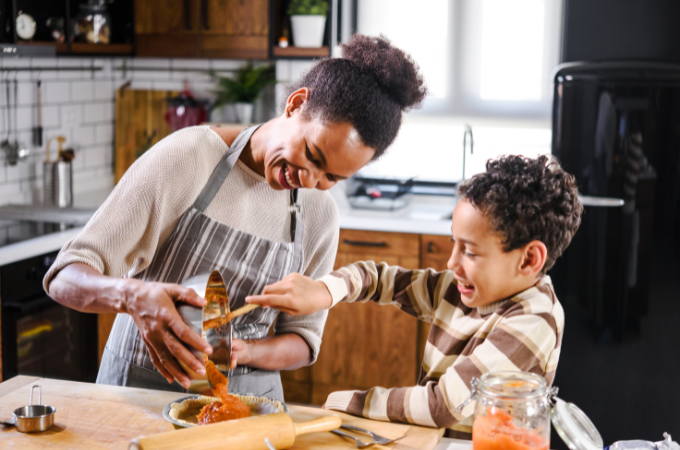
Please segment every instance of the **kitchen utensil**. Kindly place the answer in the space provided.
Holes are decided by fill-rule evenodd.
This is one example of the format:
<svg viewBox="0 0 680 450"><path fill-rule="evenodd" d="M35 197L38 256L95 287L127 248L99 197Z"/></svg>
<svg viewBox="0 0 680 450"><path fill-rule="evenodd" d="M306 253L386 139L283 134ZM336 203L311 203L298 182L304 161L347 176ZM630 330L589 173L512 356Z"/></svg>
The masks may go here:
<svg viewBox="0 0 680 450"><path fill-rule="evenodd" d="M373 443L384 445L403 438L406 437L406 434L400 437L392 439L386 438L372 432L368 430L347 424L343 424L340 428L367 434L370 435L374 442Z"/></svg>
<svg viewBox="0 0 680 450"><path fill-rule="evenodd" d="M24 433L48 431L54 425L54 416L57 409L51 406L42 405L41 398L41 391L42 389L40 385L35 385L31 387L30 396L30 401L29 406L25 406L14 410L12 419L0 421L4 425L14 425L18 431ZM36 387L39 391L38 405L33 405L33 393Z"/></svg>
<svg viewBox="0 0 680 450"><path fill-rule="evenodd" d="M289 407L285 403L265 397L257 396L253 394L247 393L245 394L234 394L250 407L253 415L264 415L278 413L289 413ZM171 415L171 411L175 405L190 399L210 399L211 403L216 398L212 396L194 395L177 399L172 401L165 406L162 413L164 418L175 426L176 429L187 428L193 426L199 426L196 424L191 424L183 423L177 420Z"/></svg>
<svg viewBox="0 0 680 450"><path fill-rule="evenodd" d="M41 147L43 143L43 136L42 117L41 84L41 80L38 80L36 84L36 92L37 100L36 104L37 124L33 131L33 144L38 147Z"/></svg>
<svg viewBox="0 0 680 450"><path fill-rule="evenodd" d="M268 449L271 450L277 450L271 443L268 438L265 437L264 441L267 446Z"/></svg>
<svg viewBox="0 0 680 450"><path fill-rule="evenodd" d="M71 207L73 204L73 188L72 165L71 161L66 161L63 158L55 164L56 168L54 181L55 193L54 191L56 205L61 208Z"/></svg>
<svg viewBox="0 0 680 450"><path fill-rule="evenodd" d="M43 203L47 205L54 205L57 198L55 190L56 176L57 169L56 165L62 153L62 146L66 139L64 136L54 136L47 141L46 148L46 160L44 164L43 177ZM53 163L51 161L50 147L53 140L57 140L58 144L58 151L57 162ZM62 190L64 198L67 190ZM62 169L62 171L67 171L67 169ZM69 175L64 175L65 177Z"/></svg>
<svg viewBox="0 0 680 450"><path fill-rule="evenodd" d="M341 428L348 429L364 433L371 435L373 440L370 442L363 442L358 438L354 436L339 430L331 430L332 433L348 438L355 440L357 448L366 448L377 444L384 445L389 444L396 441L406 437L406 433L402 436L392 439L385 438L377 435L367 430L366 430L348 425L342 425Z"/></svg>
<svg viewBox="0 0 680 450"><path fill-rule="evenodd" d="M337 429L343 423L338 416L324 416L307 422L295 423L289 415L284 413L277 413L217 423L209 426L188 428L134 439L129 444L128 450L150 450L154 449L175 450L188 450L192 449L208 450L229 448L231 450L269 450L264 440L266 437L276 449L286 449L293 445L296 437L305 434L323 432Z"/></svg>
<svg viewBox="0 0 680 450"><path fill-rule="evenodd" d="M7 165L17 165L18 160L23 159L30 154L28 150L19 148L17 125L18 83L17 79L13 80L14 88L14 95L12 100L10 89L10 81L6 79L7 117L7 134L6 138L0 145L6 154Z"/></svg>

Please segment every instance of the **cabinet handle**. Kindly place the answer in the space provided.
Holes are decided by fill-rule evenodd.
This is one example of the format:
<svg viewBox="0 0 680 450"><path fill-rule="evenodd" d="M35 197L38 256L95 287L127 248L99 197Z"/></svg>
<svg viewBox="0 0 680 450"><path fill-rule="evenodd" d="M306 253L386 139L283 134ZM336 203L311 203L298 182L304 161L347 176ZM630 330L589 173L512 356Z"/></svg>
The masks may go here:
<svg viewBox="0 0 680 450"><path fill-rule="evenodd" d="M373 247L387 247L387 242L379 242L361 241L357 241L345 239L344 238L343 242L348 245L354 246Z"/></svg>
<svg viewBox="0 0 680 450"><path fill-rule="evenodd" d="M434 245L432 241L428 242L426 249L427 253L433 253L434 251Z"/></svg>
<svg viewBox="0 0 680 450"><path fill-rule="evenodd" d="M202 0L202 12L204 27L205 30L209 30L209 26L208 11L209 9L208 0Z"/></svg>
<svg viewBox="0 0 680 450"><path fill-rule="evenodd" d="M191 11L191 0L185 0L184 2L184 6L185 26L186 30L191 30L192 28Z"/></svg>

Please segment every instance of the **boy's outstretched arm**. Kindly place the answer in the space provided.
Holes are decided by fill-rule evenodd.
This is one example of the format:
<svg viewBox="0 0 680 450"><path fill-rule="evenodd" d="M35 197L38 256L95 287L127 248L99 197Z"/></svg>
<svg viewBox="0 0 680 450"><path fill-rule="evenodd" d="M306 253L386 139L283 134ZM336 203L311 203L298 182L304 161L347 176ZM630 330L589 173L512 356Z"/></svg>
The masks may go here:
<svg viewBox="0 0 680 450"><path fill-rule="evenodd" d="M342 301L349 302L364 302L370 300L382 305L391 304L418 318L430 322L432 315L432 311L445 295L447 289L452 286L455 291L455 284L452 273L448 271L436 272L432 269L414 270L405 269L398 266L390 266L383 262L377 265L372 260L347 265L316 281L298 274L290 274L281 281L265 287L261 295L247 297L246 302L272 307L291 315L304 315L328 308Z"/></svg>
<svg viewBox="0 0 680 450"><path fill-rule="evenodd" d="M328 409L342 411L376 420L410 423L434 427L450 427L472 415L474 411L474 402L470 403L458 414L455 409L471 395L469 388L472 377L478 377L487 372L505 370L522 370L545 376L551 384L559 355L563 323L554 319L552 315L525 314L520 306L515 316L503 317L483 342L469 354L452 357L445 356L438 347L448 346L457 338L441 331L441 342L432 343L433 337L431 333L425 353L424 369L428 372L427 363L440 362L448 358L455 359L440 377L425 378L422 385L409 387L388 389L376 387L366 391L341 391L330 394L324 406ZM471 342L489 330L481 329L470 340ZM432 326L437 326L437 318Z"/></svg>

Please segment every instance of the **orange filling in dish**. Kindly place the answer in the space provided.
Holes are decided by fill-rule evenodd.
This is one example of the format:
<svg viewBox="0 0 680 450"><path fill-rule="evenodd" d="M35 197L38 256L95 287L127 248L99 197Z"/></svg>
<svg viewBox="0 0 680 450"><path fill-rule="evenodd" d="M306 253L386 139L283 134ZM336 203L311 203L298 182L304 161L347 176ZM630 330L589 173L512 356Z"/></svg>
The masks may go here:
<svg viewBox="0 0 680 450"><path fill-rule="evenodd" d="M213 395L221 399L203 407L198 416L198 425L204 425L224 421L249 417L251 414L251 409L236 397L228 393L228 380L217 368L212 361L206 360L206 370L208 378L212 386Z"/></svg>

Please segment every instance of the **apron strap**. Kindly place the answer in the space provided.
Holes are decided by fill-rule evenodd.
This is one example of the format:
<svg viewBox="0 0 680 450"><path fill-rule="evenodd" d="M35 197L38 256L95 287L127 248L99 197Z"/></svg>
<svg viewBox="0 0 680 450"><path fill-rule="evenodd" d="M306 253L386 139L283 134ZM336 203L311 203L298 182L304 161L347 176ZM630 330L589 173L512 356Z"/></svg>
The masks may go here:
<svg viewBox="0 0 680 450"><path fill-rule="evenodd" d="M237 161L242 151L249 141L253 133L258 129L260 125L256 125L245 129L241 131L218 164L211 175L207 183L192 206L199 211L204 212L212 201L221 187Z"/></svg>
<svg viewBox="0 0 680 450"><path fill-rule="evenodd" d="M240 155L254 133L261 126L258 125L242 130L236 138L224 156L217 165L210 177L207 183L193 204L193 208L204 213L216 195L234 166ZM301 208L298 199L298 189L293 189L290 193L290 202L293 210L291 214L291 240L294 244L295 249L294 254L295 262L300 264L295 264L294 267L301 267L303 254L302 246L303 234L303 225L301 213Z"/></svg>

